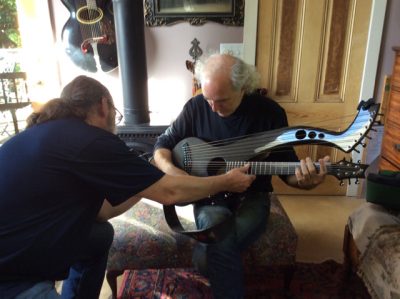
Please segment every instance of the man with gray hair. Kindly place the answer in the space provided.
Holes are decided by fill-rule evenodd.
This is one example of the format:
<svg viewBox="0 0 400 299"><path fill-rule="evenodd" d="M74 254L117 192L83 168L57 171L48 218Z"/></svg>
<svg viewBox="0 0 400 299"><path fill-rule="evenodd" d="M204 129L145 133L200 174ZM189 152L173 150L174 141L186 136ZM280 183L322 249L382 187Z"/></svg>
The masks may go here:
<svg viewBox="0 0 400 299"><path fill-rule="evenodd" d="M254 91L258 86L258 74L254 67L229 54L214 54L196 63L196 75L202 86L202 93L188 101L180 114L170 127L158 139L155 145L154 160L157 166L166 173L173 175L185 175L189 174L174 165L172 151L178 142L189 137L196 137L208 142L228 140L232 142L237 138L260 132L277 129L288 126L285 110L271 99L265 97ZM196 224L199 229L209 228L233 215L234 219L232 227L222 241L212 244L199 243L193 254L193 263L200 272L209 278L215 298L243 298L245 294L243 282L243 266L241 260L241 252L257 239L265 231L270 209L270 194L273 190L271 183L271 176L258 176L249 189L242 193L231 194L227 201L225 192L194 203L194 213ZM320 160L321 170L317 171L310 158L301 161L300 166L294 175L280 176L283 181L289 185L304 189L311 189L323 181L326 174L325 163L329 161L329 157ZM292 147L275 149L265 157L258 157L263 161L299 161Z"/></svg>

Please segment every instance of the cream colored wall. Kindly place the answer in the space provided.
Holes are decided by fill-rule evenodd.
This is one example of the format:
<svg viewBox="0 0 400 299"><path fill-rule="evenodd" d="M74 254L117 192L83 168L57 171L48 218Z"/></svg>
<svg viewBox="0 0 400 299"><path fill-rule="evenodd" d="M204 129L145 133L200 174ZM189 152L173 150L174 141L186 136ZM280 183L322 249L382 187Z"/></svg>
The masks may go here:
<svg viewBox="0 0 400 299"><path fill-rule="evenodd" d="M227 26L210 22L200 26L192 26L187 23L179 23L171 26L153 27L145 27L145 31L149 88L149 101L150 109L158 117L153 117L162 121L162 124L170 123L180 111L184 103L191 97L192 87L191 85L192 79L191 73L186 69L185 60L192 60L188 50L192 47L191 43L195 37L200 43L199 45L205 54L210 51L219 51L219 43L241 43L243 39L243 27L231 26Z"/></svg>

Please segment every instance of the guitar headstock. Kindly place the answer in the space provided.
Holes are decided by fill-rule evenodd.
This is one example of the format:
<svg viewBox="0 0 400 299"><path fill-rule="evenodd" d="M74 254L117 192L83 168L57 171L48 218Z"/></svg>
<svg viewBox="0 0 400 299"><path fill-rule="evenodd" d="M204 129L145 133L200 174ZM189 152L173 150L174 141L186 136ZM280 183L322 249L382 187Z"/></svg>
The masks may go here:
<svg viewBox="0 0 400 299"><path fill-rule="evenodd" d="M366 147L367 143L365 139L372 139L368 136L369 130L376 130L371 127L377 123L376 120L380 104L376 104L372 98L367 101L363 101L359 104L357 116L349 126L344 131L340 132L330 131L326 129L307 126L298 126L278 129L261 134L255 134L254 136L263 140L265 143L260 146L255 147L254 154L259 154L271 148L290 145L317 144L331 146L335 147L346 153L350 153L352 151L361 152L355 147L359 146Z"/></svg>
<svg viewBox="0 0 400 299"><path fill-rule="evenodd" d="M373 98L368 99L370 100L360 102L357 108L359 112L356 118L350 126L345 130L352 134L347 134L348 136L354 138L354 144L349 143L344 146L344 151L348 153L353 150L359 153L361 152L355 148L359 145L366 147L365 139L372 139L367 135L370 130L375 130L371 127L377 123L376 119L379 114L380 104L375 102Z"/></svg>
<svg viewBox="0 0 400 299"><path fill-rule="evenodd" d="M341 181L345 179L354 179L365 178L365 172L369 165L358 163L354 163L350 161L346 161L345 158L337 163L328 165L328 173L334 176Z"/></svg>

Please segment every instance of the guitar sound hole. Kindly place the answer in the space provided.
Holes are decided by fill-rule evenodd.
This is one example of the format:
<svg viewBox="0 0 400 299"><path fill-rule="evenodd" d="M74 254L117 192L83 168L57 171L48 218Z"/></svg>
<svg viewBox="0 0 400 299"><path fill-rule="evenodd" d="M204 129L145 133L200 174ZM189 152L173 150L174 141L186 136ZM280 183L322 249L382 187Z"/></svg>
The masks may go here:
<svg viewBox="0 0 400 299"><path fill-rule="evenodd" d="M82 7L77 11L77 19L80 23L85 24L93 24L99 21L103 18L103 12L100 8L92 9L94 8Z"/></svg>
<svg viewBox="0 0 400 299"><path fill-rule="evenodd" d="M316 137L316 133L314 131L310 131L312 132L309 132L308 136L310 139L314 139Z"/></svg>
<svg viewBox="0 0 400 299"><path fill-rule="evenodd" d="M307 135L305 130L298 130L295 135L297 139L304 139Z"/></svg>
<svg viewBox="0 0 400 299"><path fill-rule="evenodd" d="M211 160L212 161L208 164L207 171L207 172L210 176L213 175L221 174L225 172L224 170L226 165L226 163L224 159L218 157Z"/></svg>

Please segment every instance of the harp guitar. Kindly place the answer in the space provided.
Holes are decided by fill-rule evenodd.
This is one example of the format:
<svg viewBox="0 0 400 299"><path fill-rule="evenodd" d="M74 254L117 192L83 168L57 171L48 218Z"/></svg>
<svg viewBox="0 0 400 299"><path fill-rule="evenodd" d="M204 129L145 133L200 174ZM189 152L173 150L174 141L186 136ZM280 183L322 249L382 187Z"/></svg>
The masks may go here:
<svg viewBox="0 0 400 299"><path fill-rule="evenodd" d="M65 52L76 65L86 71L93 72L103 71L108 72L114 69L118 66L116 42L112 4L112 0L60 0L70 12L70 16L62 30L62 40Z"/></svg>
<svg viewBox="0 0 400 299"><path fill-rule="evenodd" d="M265 174L274 175L293 174L300 163L296 162L265 162L251 161L273 149L290 145L317 144L335 147L348 154L359 145L366 146L363 142L375 121L379 110L379 104L375 104L371 99L360 103L357 115L347 129L342 132L334 132L320 128L301 126L284 128L231 139L208 143L198 138L191 137L183 140L174 147L172 154L175 165L192 175L201 176L207 176L228 171L233 168L250 163L250 173L257 175ZM164 206L164 212L167 223L174 231L187 235L201 242L210 243L216 242L224 237L226 231L231 225L232 217L210 228L199 230L185 230L182 226L176 213L175 205ZM327 164L328 175L332 175L340 180L354 178L365 178L365 171L369 165L349 162L344 160L334 164ZM316 168L319 169L319 164L315 163Z"/></svg>
<svg viewBox="0 0 400 299"><path fill-rule="evenodd" d="M173 149L172 154L175 165L192 175L201 176L207 176L216 174L221 167L230 166L232 161L248 161L256 158L272 149L290 145L313 144L317 144L335 147L344 152L348 153L355 149L359 144L365 145L363 142L376 119L379 108L379 104L374 104L370 101L360 103L357 115L349 127L344 132L334 132L319 128L298 126L296 127L289 127L230 139L207 143L198 138L190 137L182 140ZM278 169L276 173L270 174L281 174ZM262 167L259 163L257 167Z"/></svg>

